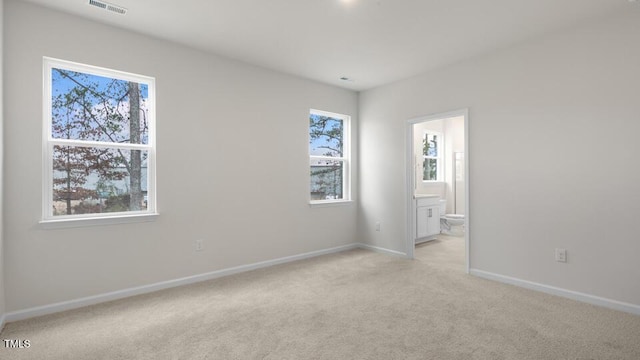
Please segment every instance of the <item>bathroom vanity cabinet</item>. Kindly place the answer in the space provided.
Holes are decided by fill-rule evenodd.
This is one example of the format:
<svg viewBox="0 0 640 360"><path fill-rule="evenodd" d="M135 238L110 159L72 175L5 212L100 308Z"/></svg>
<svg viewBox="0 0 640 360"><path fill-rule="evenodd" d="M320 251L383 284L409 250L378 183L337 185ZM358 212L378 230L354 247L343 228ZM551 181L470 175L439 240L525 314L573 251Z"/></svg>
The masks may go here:
<svg viewBox="0 0 640 360"><path fill-rule="evenodd" d="M440 208L439 201L440 197L436 195L416 195L416 242L420 242L432 240L440 233Z"/></svg>

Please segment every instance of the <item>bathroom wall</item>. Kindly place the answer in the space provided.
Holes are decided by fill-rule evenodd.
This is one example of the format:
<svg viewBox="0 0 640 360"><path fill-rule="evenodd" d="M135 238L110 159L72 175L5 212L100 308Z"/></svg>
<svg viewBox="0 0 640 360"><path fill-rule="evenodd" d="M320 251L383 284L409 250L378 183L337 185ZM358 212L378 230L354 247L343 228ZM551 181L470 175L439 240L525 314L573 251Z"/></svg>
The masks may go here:
<svg viewBox="0 0 640 360"><path fill-rule="evenodd" d="M447 118L444 122L445 154L445 191L447 202L447 213L465 214L465 191L464 180L458 182L454 178L455 168L454 153L459 152L464 153L465 148L464 139L464 117ZM464 179L464 172L459 174ZM454 195L455 188L455 197Z"/></svg>
<svg viewBox="0 0 640 360"><path fill-rule="evenodd" d="M414 153L416 154L415 165L415 175L416 193L421 194L437 194L443 199L447 199L447 213L454 213L454 203L453 189L454 185L453 172L454 167L453 152L464 152L464 118L462 117L428 121L414 125ZM444 146L443 149L443 181L433 182L424 182L422 176L423 170L421 156L423 149L423 135L426 130L431 130L441 133ZM457 195L462 197L462 205L464 205L464 190ZM464 214L464 206L458 210L458 214ZM464 182L458 184L464 189Z"/></svg>

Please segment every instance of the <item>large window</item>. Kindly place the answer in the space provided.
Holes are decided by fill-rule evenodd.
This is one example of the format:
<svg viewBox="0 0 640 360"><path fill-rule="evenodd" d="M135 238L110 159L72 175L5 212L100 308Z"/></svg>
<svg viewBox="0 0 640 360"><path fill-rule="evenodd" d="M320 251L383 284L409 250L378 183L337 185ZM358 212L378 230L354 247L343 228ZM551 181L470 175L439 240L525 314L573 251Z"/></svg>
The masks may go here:
<svg viewBox="0 0 640 360"><path fill-rule="evenodd" d="M57 220L155 214L155 149L154 78L48 58L44 58L44 153L43 220Z"/></svg>
<svg viewBox="0 0 640 360"><path fill-rule="evenodd" d="M442 135L436 132L428 131L424 133L423 140L423 181L441 181L442 177Z"/></svg>
<svg viewBox="0 0 640 360"><path fill-rule="evenodd" d="M350 159L349 128L350 116L316 110L310 110L309 135L310 173L310 195L311 203L333 202L350 200Z"/></svg>

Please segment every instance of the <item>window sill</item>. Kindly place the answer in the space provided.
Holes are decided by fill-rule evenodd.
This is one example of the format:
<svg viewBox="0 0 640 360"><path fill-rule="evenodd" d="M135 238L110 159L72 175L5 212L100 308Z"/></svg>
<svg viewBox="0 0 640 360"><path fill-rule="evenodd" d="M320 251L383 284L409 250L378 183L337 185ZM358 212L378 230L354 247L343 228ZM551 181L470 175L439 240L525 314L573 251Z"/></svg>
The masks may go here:
<svg viewBox="0 0 640 360"><path fill-rule="evenodd" d="M39 224L42 229L76 228L80 227L97 226L132 223L147 222L155 221L159 215L158 213L146 213L142 214L123 215L115 216L92 217L82 218L69 218L45 220L41 220Z"/></svg>
<svg viewBox="0 0 640 360"><path fill-rule="evenodd" d="M354 200L325 200L321 201L310 201L309 204L310 207L321 207L338 206L342 206L349 205L354 202L352 201Z"/></svg>

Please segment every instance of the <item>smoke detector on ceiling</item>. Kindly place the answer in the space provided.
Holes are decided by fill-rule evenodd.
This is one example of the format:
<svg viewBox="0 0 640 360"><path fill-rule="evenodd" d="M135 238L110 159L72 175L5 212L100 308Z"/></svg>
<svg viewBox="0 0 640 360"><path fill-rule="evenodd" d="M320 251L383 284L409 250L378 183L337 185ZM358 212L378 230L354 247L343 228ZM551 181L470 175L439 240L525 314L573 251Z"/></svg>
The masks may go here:
<svg viewBox="0 0 640 360"><path fill-rule="evenodd" d="M96 0L88 0L88 4L99 8L119 14L124 15L127 13L127 9L123 7L105 2Z"/></svg>

